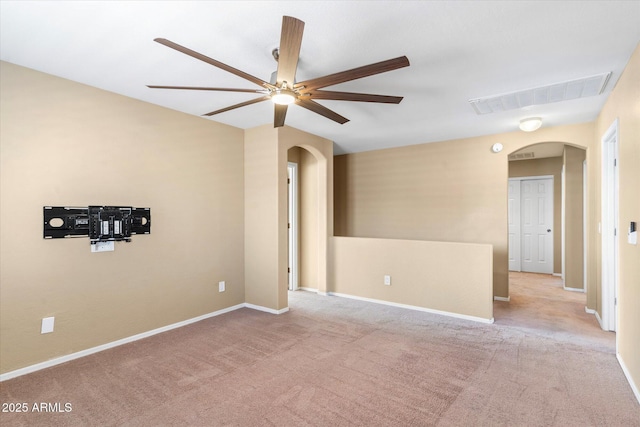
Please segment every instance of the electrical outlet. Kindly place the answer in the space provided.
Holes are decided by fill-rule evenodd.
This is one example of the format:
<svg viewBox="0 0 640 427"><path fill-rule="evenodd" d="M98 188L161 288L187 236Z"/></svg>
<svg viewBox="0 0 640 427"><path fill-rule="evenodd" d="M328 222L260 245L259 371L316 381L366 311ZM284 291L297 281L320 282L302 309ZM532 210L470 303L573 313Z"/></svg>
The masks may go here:
<svg viewBox="0 0 640 427"><path fill-rule="evenodd" d="M93 244L89 245L91 246L91 252L99 252L114 251L115 249L114 241L106 241L102 242L97 242Z"/></svg>
<svg viewBox="0 0 640 427"><path fill-rule="evenodd" d="M42 318L41 329L41 334L43 334L50 333L54 331L54 322L55 318L53 317Z"/></svg>
<svg viewBox="0 0 640 427"><path fill-rule="evenodd" d="M390 286L391 284L391 276L389 275L385 275L384 278L384 285Z"/></svg>
<svg viewBox="0 0 640 427"><path fill-rule="evenodd" d="M220 281L219 284L219 292L224 292L226 288L226 286L225 281Z"/></svg>

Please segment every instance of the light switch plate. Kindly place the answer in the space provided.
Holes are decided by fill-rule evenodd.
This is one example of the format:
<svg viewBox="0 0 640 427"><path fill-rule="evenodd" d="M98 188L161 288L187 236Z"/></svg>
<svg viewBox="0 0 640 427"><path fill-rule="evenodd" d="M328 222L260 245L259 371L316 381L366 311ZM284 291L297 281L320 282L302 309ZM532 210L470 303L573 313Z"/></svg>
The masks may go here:
<svg viewBox="0 0 640 427"><path fill-rule="evenodd" d="M226 289L226 285L225 281L220 281L219 284L219 292L224 292Z"/></svg>

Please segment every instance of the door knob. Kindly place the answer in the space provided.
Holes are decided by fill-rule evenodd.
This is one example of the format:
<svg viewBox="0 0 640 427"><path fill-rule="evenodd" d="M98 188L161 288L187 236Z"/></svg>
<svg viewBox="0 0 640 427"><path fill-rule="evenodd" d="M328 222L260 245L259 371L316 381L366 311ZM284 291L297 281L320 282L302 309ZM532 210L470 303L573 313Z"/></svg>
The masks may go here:
<svg viewBox="0 0 640 427"><path fill-rule="evenodd" d="M551 232L551 229L547 229L547 232Z"/></svg>

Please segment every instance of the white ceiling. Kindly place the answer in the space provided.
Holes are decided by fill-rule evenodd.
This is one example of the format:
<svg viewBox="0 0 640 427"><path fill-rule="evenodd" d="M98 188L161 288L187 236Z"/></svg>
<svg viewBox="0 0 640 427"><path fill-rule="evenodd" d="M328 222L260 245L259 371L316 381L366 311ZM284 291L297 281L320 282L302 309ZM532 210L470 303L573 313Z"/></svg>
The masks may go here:
<svg viewBox="0 0 640 427"><path fill-rule="evenodd" d="M253 94L149 89L146 84L256 88L252 83L152 41L156 37L163 37L267 81L277 65L270 53L279 43L282 15L292 16L306 22L297 77L298 81L329 74L404 55L410 59L410 67L326 88L333 90L404 96L400 105L336 101L317 101L351 120L343 126L300 107L290 106L285 124L335 141L336 154L515 131L520 118L538 115L544 119L543 127L594 121L640 39L640 1L278 1L0 1L0 51L2 60L197 116L208 112L257 97ZM542 86L608 72L614 72L603 95L478 116L467 100ZM273 104L263 102L206 118L245 129L273 122Z"/></svg>

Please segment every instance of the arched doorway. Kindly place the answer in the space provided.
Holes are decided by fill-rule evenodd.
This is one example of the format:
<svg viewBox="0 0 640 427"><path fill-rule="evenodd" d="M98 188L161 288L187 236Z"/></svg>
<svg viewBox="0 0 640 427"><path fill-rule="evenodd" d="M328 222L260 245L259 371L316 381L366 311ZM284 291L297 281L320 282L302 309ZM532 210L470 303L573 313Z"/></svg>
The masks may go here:
<svg viewBox="0 0 640 427"><path fill-rule="evenodd" d="M318 277L318 270L319 266L318 257L319 240L318 229L320 200L318 192L319 184L319 162L311 152L304 148L296 146L289 149L287 155L288 183L288 251L289 257L288 274L288 289L291 291L299 289L317 292L319 288Z"/></svg>
<svg viewBox="0 0 640 427"><path fill-rule="evenodd" d="M510 233L516 232L532 234L528 238L543 241L550 234L553 254L548 271L531 270L512 262L513 255L525 251L523 244L515 249L511 246L522 244L511 236L507 239L509 258L508 287L508 298L495 298L494 315L497 323L512 324L563 336L591 336L599 332L592 316L588 314L587 306L586 255L586 149L562 142L545 142L525 146L509 154L508 177L509 198L508 203L508 228ZM528 221L535 226L543 223L543 216L551 216L551 222L538 230L518 229L514 216L519 216L522 224ZM528 199L514 197L513 187L528 191ZM537 246L535 256L544 257L546 249L538 253ZM546 197L549 190L552 194L551 198ZM526 209L530 218L525 218ZM548 213L542 212L549 207Z"/></svg>
<svg viewBox="0 0 640 427"><path fill-rule="evenodd" d="M306 191L306 185L300 184L300 191L311 204L305 208L308 215L303 214L300 221L307 230L306 237L303 237L304 229L300 232L300 258L302 266L300 273L300 284L304 287L313 287L320 295L326 295L328 290L329 238L333 233L333 142L290 127L286 126L278 129L278 248L278 303L280 307L288 307L289 256L288 201L287 167L289 162L289 149L296 147L305 164L299 173L307 183L312 183ZM308 279L309 285L305 284Z"/></svg>
<svg viewBox="0 0 640 427"><path fill-rule="evenodd" d="M543 216L543 209L549 208L544 204L550 202L552 206L550 219L542 232L552 233L552 250L553 258L548 270L542 272L562 277L565 289L586 292L585 253L585 189L586 149L561 142L545 142L525 146L509 155L509 180L510 190L517 187L519 183L534 183L536 188L544 188L546 183L551 183L552 198L546 202L542 202L542 196L537 196L541 201L538 206L536 199L525 208L531 210L531 204L535 204L533 216ZM520 267L523 263L511 262L512 258L526 256L521 248L524 241L532 239L518 239L516 233L525 234L524 227L520 227L520 218L527 214L518 204L526 201L517 195L518 191L512 191L509 201L509 225L510 233L509 244L510 270L523 271ZM545 252L536 246L540 255ZM533 239L541 242L545 239ZM514 243L520 247L512 247Z"/></svg>

